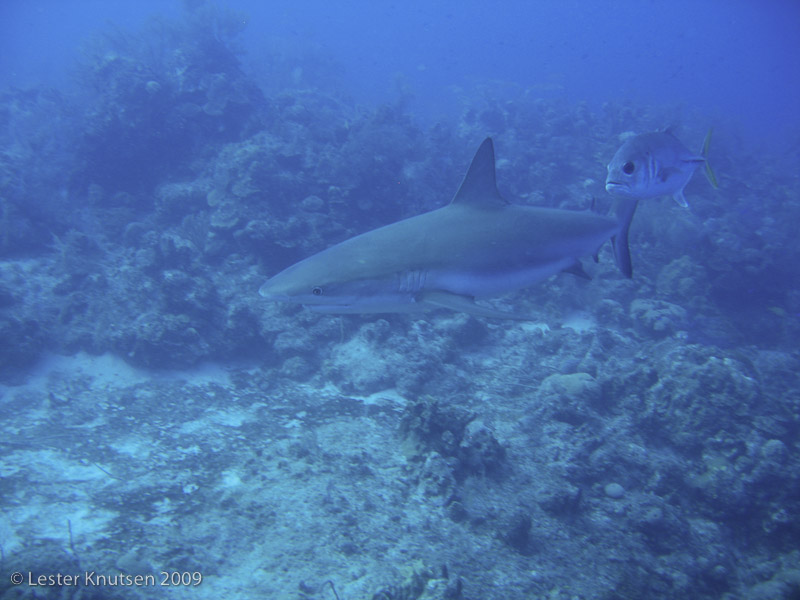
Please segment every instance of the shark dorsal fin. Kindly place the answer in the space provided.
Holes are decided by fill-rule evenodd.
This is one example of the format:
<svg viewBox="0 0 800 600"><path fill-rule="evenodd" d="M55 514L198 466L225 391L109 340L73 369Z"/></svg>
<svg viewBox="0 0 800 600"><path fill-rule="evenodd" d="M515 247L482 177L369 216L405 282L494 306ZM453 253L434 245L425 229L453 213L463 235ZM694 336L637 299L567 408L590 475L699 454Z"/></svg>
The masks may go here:
<svg viewBox="0 0 800 600"><path fill-rule="evenodd" d="M488 136L482 143L476 153L464 178L459 189L450 204L472 205L476 207L496 207L508 204L498 192L496 184L495 159L492 139Z"/></svg>

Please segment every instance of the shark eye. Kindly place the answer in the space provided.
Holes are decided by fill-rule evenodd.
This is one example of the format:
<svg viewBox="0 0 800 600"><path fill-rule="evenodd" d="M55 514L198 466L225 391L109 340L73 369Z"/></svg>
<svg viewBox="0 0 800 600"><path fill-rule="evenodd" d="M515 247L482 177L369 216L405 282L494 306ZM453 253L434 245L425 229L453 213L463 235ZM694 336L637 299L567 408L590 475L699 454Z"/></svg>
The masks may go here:
<svg viewBox="0 0 800 600"><path fill-rule="evenodd" d="M633 162L632 161L628 161L623 165L622 169L624 173L629 175L633 173L635 168L635 166Z"/></svg>
<svg viewBox="0 0 800 600"><path fill-rule="evenodd" d="M322 295L323 291L321 287L313 287L311 291L313 295L318 296Z"/></svg>

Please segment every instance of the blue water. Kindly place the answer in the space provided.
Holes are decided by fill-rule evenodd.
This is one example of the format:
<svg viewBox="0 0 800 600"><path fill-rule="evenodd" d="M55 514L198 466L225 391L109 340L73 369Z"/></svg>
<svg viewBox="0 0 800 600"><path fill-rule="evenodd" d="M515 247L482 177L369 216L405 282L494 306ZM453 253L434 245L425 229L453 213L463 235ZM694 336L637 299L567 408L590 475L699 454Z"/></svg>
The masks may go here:
<svg viewBox="0 0 800 600"><path fill-rule="evenodd" d="M0 2L0 597L367 600L735 598L800 598L800 352L800 248L796 230L800 217L800 5L797 1L325 2L6 0ZM593 255L566 257L554 241L555 258L582 265L512 293L478 301L485 308L526 318L510 320L452 311L329 315L259 297L261 284L291 265L354 236L447 205L484 138L493 138L499 191L510 203L557 209L564 238L576 234L574 211L611 212L605 166L625 139L667 127L693 152L713 128L708 158L720 184L715 189L698 168L685 190L688 209L663 196L641 200L630 227L631 278L622 273L607 242ZM401 259L421 243L412 232L380 259ZM420 269L391 274L409 285L427 279ZM90 573L155 578L98 582Z"/></svg>
<svg viewBox="0 0 800 600"><path fill-rule="evenodd" d="M263 71L264 57L277 51L295 60L309 55L330 61L343 72L342 86L356 101L370 104L392 100L401 86L413 95L415 111L435 119L459 110L457 89L490 82L517 85L544 95L599 105L607 101L633 100L644 103L673 104L700 109L717 121L736 125L748 135L749 141L767 147L797 142L800 80L796 73L800 44L797 33L800 7L794 0L775 0L764 3L714 0L659 2L615 1L596 2L564 1L486 3L453 1L432 3L366 2L329 3L303 0L296 2L227 2L248 23L240 39L242 58L265 86L271 83ZM81 42L110 23L131 30L155 14L171 18L182 14L180 1L111 2L88 0L77 2L7 0L3 3L0 30L0 80L9 86L68 85ZM319 73L306 73L304 83L314 85Z"/></svg>

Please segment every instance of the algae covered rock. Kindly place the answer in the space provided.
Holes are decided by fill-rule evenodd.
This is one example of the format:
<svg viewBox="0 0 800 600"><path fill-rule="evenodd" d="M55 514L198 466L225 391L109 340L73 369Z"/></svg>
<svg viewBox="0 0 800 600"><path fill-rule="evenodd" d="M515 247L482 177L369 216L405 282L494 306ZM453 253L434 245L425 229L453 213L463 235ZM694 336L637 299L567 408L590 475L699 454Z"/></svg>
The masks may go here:
<svg viewBox="0 0 800 600"><path fill-rule="evenodd" d="M706 294L708 286L708 274L706 269L696 263L688 256L683 256L673 260L659 271L657 282L657 291L667 297L684 300L696 296Z"/></svg>
<svg viewBox="0 0 800 600"><path fill-rule="evenodd" d="M125 334L114 341L119 346L118 351L125 351L127 360L136 365L157 368L179 368L193 365L210 354L210 348L187 315L171 315L148 312L139 316Z"/></svg>
<svg viewBox="0 0 800 600"><path fill-rule="evenodd" d="M162 290L164 294L164 308L172 313L189 315L199 319L209 319L220 305L216 290L208 279L196 276L192 276L181 270L167 270L162 273Z"/></svg>
<svg viewBox="0 0 800 600"><path fill-rule="evenodd" d="M13 317L0 318L0 338L2 342L0 346L0 381L16 383L23 379L25 371L33 365L45 348L46 334L38 322L32 319L20 320Z"/></svg>
<svg viewBox="0 0 800 600"><path fill-rule="evenodd" d="M328 367L332 380L342 389L351 393L368 395L393 386L398 365L402 364L402 357L388 345L384 343L389 336L389 324L384 319L361 327L357 335L347 342L339 345L334 349Z"/></svg>
<svg viewBox="0 0 800 600"><path fill-rule="evenodd" d="M550 397L569 398L582 401L588 404L596 402L599 398L601 394L600 386L594 378L587 373L572 373L570 374L555 374L548 377L543 381L539 389L540 396L545 397Z"/></svg>
<svg viewBox="0 0 800 600"><path fill-rule="evenodd" d="M603 397L601 386L589 373L580 372L568 374L555 374L548 377L541 383L537 396L537 404L540 409L556 420L573 425L579 425L592 418L595 409L602 405Z"/></svg>
<svg viewBox="0 0 800 600"><path fill-rule="evenodd" d="M204 180L196 180L183 182L167 183L158 186L155 193L155 208L160 218L169 223L178 223L188 214L192 214L205 208L209 184Z"/></svg>
<svg viewBox="0 0 800 600"><path fill-rule="evenodd" d="M477 415L457 406L451 406L431 398L426 398L408 406L405 411L401 423L401 432L407 436L408 447L421 456L429 455L430 451L447 459L446 463L457 481L462 481L468 476L472 475L496 477L503 473L506 455L506 449L496 438L492 431Z"/></svg>
<svg viewBox="0 0 800 600"><path fill-rule="evenodd" d="M646 299L638 299L631 302L630 313L631 317L638 323L639 327L649 334L664 335L671 334L685 328L687 321L687 313L685 309L677 305L665 301Z"/></svg>
<svg viewBox="0 0 800 600"><path fill-rule="evenodd" d="M236 228L241 218L239 207L233 202L222 202L214 207L210 219L210 224L212 228L223 232L227 232Z"/></svg>
<svg viewBox="0 0 800 600"><path fill-rule="evenodd" d="M658 364L658 380L648 391L646 397L647 408L643 416L643 425L648 428L656 438L668 437L674 444L686 450L700 447L720 432L735 436L744 431L752 431L751 416L756 409L760 394L758 382L750 373L750 367L744 363L731 357L717 354L696 346L677 347L662 356Z"/></svg>

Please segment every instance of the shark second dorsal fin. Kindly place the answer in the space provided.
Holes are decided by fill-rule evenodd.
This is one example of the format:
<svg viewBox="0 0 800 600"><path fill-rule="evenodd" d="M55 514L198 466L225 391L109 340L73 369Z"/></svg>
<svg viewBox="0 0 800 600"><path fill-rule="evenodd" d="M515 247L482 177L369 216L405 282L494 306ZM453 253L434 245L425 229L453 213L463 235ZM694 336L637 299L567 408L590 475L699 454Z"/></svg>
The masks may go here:
<svg viewBox="0 0 800 600"><path fill-rule="evenodd" d="M459 189L450 204L466 204L478 207L493 207L504 206L508 204L498 192L496 183L495 160L493 142L489 136L482 143L476 153L464 178Z"/></svg>

